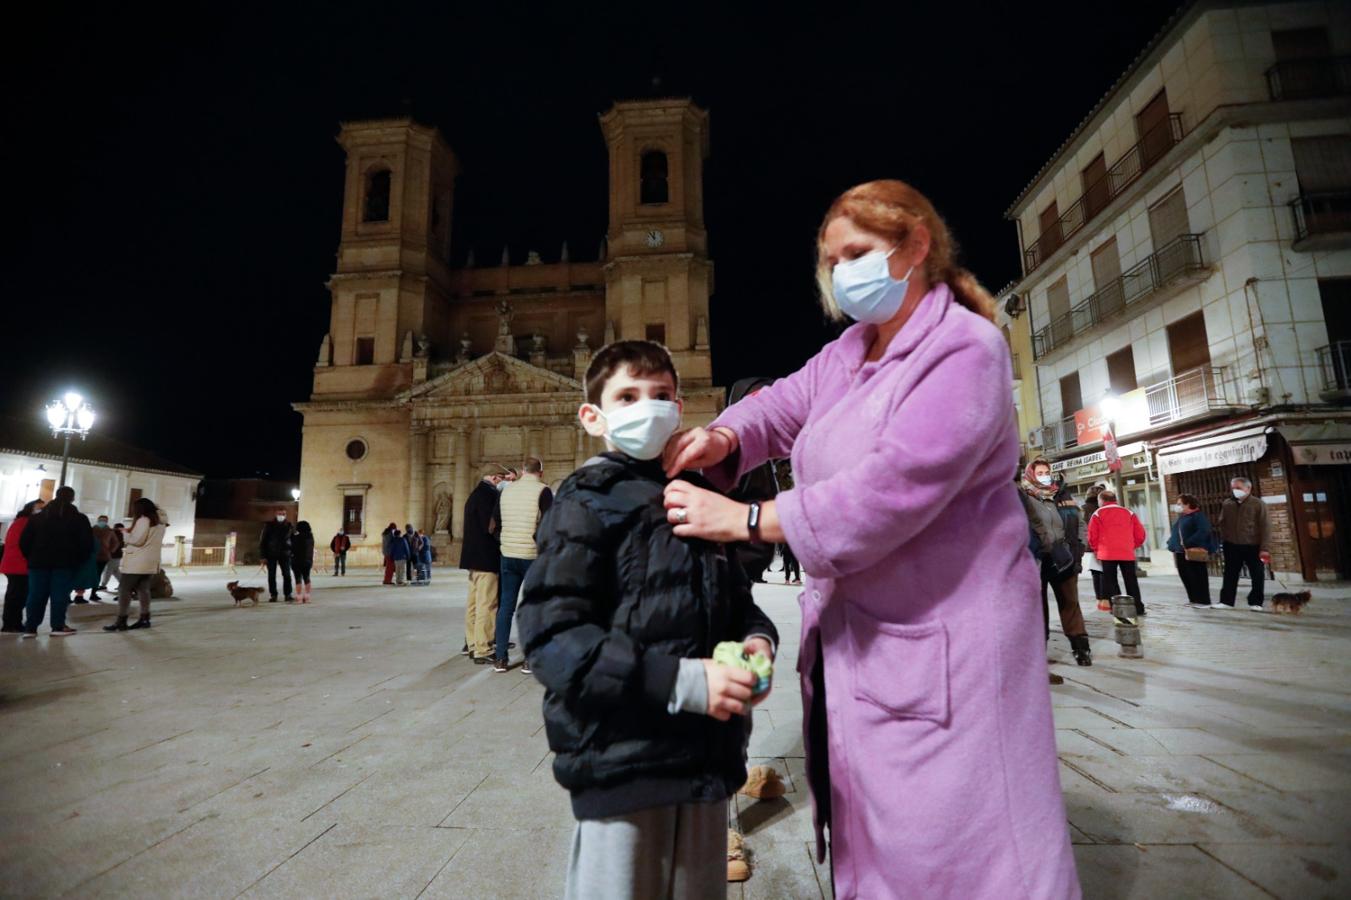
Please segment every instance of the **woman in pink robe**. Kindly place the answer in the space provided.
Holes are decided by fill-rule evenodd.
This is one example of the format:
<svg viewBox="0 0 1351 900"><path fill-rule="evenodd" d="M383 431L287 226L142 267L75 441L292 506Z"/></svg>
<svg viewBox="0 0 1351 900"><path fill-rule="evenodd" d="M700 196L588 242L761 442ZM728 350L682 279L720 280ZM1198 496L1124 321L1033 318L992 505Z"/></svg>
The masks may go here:
<svg viewBox="0 0 1351 900"><path fill-rule="evenodd" d="M844 295L861 319L795 373L726 410L708 429L692 429L672 437L665 458L669 473L702 466L715 482L727 484L765 460L791 455L795 486L761 507L756 529L748 524L748 506L677 481L668 486L666 502L677 533L717 540L787 541L806 572L799 657L807 760L821 861L828 826L836 894L840 898L1074 898L1080 895L1059 783L1035 566L1027 548L1027 525L1014 482L1019 453L1008 347L991 319L992 300L969 273L955 266L948 229L924 197L902 182L882 181L854 187L831 205L818 238L819 269L827 311L841 315L834 293L858 289L840 278L872 265L880 293L860 289L876 308ZM833 275L837 263L862 261Z"/></svg>

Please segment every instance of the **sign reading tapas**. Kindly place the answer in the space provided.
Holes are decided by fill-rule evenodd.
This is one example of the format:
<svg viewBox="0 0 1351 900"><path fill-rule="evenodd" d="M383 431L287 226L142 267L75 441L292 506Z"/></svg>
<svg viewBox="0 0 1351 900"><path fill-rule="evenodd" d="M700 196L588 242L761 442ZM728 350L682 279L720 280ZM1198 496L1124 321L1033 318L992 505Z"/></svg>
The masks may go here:
<svg viewBox="0 0 1351 900"><path fill-rule="evenodd" d="M1292 444L1291 448L1296 465L1338 465L1351 463L1351 443L1319 443L1317 444Z"/></svg>

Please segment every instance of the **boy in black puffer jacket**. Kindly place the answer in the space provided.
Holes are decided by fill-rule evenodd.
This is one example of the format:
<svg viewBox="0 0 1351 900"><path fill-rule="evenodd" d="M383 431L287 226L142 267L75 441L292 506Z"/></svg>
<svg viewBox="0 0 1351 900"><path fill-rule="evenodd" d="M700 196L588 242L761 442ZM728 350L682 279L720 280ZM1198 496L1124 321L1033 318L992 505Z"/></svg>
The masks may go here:
<svg viewBox="0 0 1351 900"><path fill-rule="evenodd" d="M588 433L605 438L610 451L588 462L563 483L537 531L539 555L526 577L517 619L522 644L535 676L545 685L544 718L557 781L570 791L577 825L571 854L566 897L718 897L725 893L727 801L746 780L745 751L749 721L754 675L711 661L714 644L731 639L772 657L777 637L774 626L752 600L749 580L724 545L676 537L663 502L662 448L679 423L676 371L665 348L648 341L624 341L603 348L590 365L580 417ZM686 474L684 479L705 487L703 479Z"/></svg>

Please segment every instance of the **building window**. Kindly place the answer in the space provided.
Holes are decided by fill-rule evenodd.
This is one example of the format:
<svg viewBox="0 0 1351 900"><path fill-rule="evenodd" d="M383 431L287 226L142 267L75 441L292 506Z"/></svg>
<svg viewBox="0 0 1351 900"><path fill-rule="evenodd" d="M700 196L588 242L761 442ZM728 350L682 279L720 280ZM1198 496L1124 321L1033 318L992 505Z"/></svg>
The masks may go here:
<svg viewBox="0 0 1351 900"><path fill-rule="evenodd" d="M363 222L383 222L389 219L391 187L391 173L387 168L367 173L364 195Z"/></svg>
<svg viewBox="0 0 1351 900"><path fill-rule="evenodd" d="M1083 408L1080 377L1077 371L1061 378L1059 382L1062 410L1061 415L1063 419L1074 415L1074 413Z"/></svg>
<svg viewBox="0 0 1351 900"><path fill-rule="evenodd" d="M1036 243L1039 256L1038 263L1043 262L1060 247L1063 242L1057 201L1053 201L1039 213L1040 236Z"/></svg>
<svg viewBox="0 0 1351 900"><path fill-rule="evenodd" d="M664 345L666 336L665 327L664 323L651 323L646 325L646 339Z"/></svg>
<svg viewBox="0 0 1351 900"><path fill-rule="evenodd" d="M1168 325L1166 329L1171 365L1174 376L1210 364L1211 360L1203 312L1196 312Z"/></svg>
<svg viewBox="0 0 1351 900"><path fill-rule="evenodd" d="M1047 294L1051 347L1059 347L1069 342L1074 336L1074 323L1072 318L1067 276L1063 276L1049 286Z"/></svg>
<svg viewBox="0 0 1351 900"><path fill-rule="evenodd" d="M358 337L356 341L355 365L369 365L374 363L374 337Z"/></svg>
<svg viewBox="0 0 1351 900"><path fill-rule="evenodd" d="M665 152L651 150L643 153L640 166L641 184L641 205L667 203L669 199L668 162Z"/></svg>
<svg viewBox="0 0 1351 900"><path fill-rule="evenodd" d="M126 517L134 520L135 514L135 504L143 495L142 489L136 488L131 488L129 493Z"/></svg>
<svg viewBox="0 0 1351 900"><path fill-rule="evenodd" d="M1110 193L1107 177L1107 169L1104 153L1099 153L1081 173L1082 193L1084 204L1084 218L1090 219L1097 215L1110 201Z"/></svg>
<svg viewBox="0 0 1351 900"><path fill-rule="evenodd" d="M343 500L343 529L348 536L364 534L363 516L364 510L364 495L344 495Z"/></svg>
<svg viewBox="0 0 1351 900"><path fill-rule="evenodd" d="M1107 356L1108 379L1111 392L1118 396L1136 389L1138 385L1132 347L1128 345L1120 350Z"/></svg>
<svg viewBox="0 0 1351 900"><path fill-rule="evenodd" d="M357 438L348 442L345 449L346 456L353 461L358 461L364 458L368 451L368 446L364 440Z"/></svg>
<svg viewBox="0 0 1351 900"><path fill-rule="evenodd" d="M1332 96L1346 91L1346 74L1342 74L1339 85L1339 61L1334 57L1327 28L1314 27L1288 30L1273 30L1271 34L1276 63L1267 73L1272 100L1281 100Z"/></svg>
<svg viewBox="0 0 1351 900"><path fill-rule="evenodd" d="M1292 205L1294 209L1297 241L1313 236L1330 235L1351 231L1351 138L1343 134L1293 139L1291 143L1300 195Z"/></svg>
<svg viewBox="0 0 1351 900"><path fill-rule="evenodd" d="M1170 126L1168 101L1165 90L1161 90L1136 116L1136 124L1139 141L1141 170L1147 169L1160 159L1173 145L1173 134Z"/></svg>

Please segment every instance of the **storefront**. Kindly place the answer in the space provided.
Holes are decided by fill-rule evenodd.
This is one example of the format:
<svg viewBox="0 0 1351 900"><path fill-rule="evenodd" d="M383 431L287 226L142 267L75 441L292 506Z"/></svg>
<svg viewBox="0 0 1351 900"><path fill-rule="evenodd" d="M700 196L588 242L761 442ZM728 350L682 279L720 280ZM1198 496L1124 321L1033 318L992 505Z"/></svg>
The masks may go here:
<svg viewBox="0 0 1351 900"><path fill-rule="evenodd" d="M1294 524L1298 539L1301 570L1306 580L1334 580L1351 578L1351 535L1346 526L1351 505L1351 423L1331 421L1318 423L1281 424L1277 430L1288 445L1292 471L1291 490Z"/></svg>

